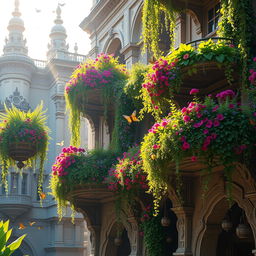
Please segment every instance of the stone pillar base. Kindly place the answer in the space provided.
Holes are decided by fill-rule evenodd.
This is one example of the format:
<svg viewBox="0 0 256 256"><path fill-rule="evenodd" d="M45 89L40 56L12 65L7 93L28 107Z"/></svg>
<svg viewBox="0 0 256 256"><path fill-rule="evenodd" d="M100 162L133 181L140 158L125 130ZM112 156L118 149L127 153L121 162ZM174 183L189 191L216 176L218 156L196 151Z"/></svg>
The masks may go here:
<svg viewBox="0 0 256 256"><path fill-rule="evenodd" d="M192 256L194 255L190 252L176 252L172 254L175 256Z"/></svg>
<svg viewBox="0 0 256 256"><path fill-rule="evenodd" d="M252 252L254 256L256 256L256 250L255 248Z"/></svg>

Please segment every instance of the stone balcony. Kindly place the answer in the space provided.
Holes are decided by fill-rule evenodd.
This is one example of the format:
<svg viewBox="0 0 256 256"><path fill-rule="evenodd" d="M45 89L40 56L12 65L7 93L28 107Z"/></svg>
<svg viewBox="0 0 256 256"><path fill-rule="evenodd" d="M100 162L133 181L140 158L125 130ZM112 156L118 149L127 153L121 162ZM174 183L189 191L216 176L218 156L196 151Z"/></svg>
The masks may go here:
<svg viewBox="0 0 256 256"><path fill-rule="evenodd" d="M32 205L32 200L31 196L25 195L0 195L0 212L7 216L7 217L11 219L15 219L20 215L21 215L31 209Z"/></svg>

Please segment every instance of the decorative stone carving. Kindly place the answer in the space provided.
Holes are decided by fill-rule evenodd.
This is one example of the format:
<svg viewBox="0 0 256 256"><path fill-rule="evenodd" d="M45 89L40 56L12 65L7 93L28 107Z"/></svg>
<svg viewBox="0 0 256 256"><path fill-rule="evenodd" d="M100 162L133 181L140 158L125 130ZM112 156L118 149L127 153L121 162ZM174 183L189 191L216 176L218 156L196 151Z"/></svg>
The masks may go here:
<svg viewBox="0 0 256 256"><path fill-rule="evenodd" d="M21 96L19 91L17 87L16 88L12 95L5 99L4 103L1 103L0 101L0 110L3 110L4 108L4 104L9 108L11 108L13 104L16 108L17 108L23 111L27 112L31 108L29 104L26 99L22 96Z"/></svg>

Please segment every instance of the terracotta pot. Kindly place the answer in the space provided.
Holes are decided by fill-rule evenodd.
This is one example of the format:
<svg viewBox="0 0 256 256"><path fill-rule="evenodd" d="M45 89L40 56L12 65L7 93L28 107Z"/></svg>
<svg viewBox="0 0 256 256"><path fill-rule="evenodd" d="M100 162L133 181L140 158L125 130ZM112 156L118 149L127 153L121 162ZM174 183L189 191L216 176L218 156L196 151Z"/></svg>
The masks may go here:
<svg viewBox="0 0 256 256"><path fill-rule="evenodd" d="M251 233L249 226L246 224L241 223L237 226L236 231L236 235L241 239L245 239L249 237L250 235L250 231Z"/></svg>
<svg viewBox="0 0 256 256"><path fill-rule="evenodd" d="M36 154L36 145L31 143L25 142L18 142L16 143L10 143L9 146L9 155L13 160L18 161L18 162L17 166L20 168L24 167L23 161L25 161L32 157Z"/></svg>
<svg viewBox="0 0 256 256"><path fill-rule="evenodd" d="M120 246L122 243L122 239L119 237L117 237L114 239L114 243L116 246Z"/></svg>
<svg viewBox="0 0 256 256"><path fill-rule="evenodd" d="M168 227L170 224L170 219L169 218L165 216L166 217L162 217L161 221L161 225L164 227Z"/></svg>

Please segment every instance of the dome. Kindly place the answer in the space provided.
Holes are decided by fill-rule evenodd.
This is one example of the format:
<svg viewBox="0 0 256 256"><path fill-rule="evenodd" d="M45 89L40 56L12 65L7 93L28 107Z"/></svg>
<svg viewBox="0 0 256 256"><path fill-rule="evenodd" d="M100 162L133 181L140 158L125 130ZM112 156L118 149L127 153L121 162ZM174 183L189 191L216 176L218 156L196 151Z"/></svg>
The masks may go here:
<svg viewBox="0 0 256 256"><path fill-rule="evenodd" d="M51 34L56 33L62 33L66 34L66 30L64 26L60 24L57 24L53 26L51 30Z"/></svg>
<svg viewBox="0 0 256 256"><path fill-rule="evenodd" d="M12 17L9 22L8 28L9 30L13 27L16 27L18 26L23 29L21 30L23 31L25 30L24 26L24 22L21 18L16 16L17 17Z"/></svg>

